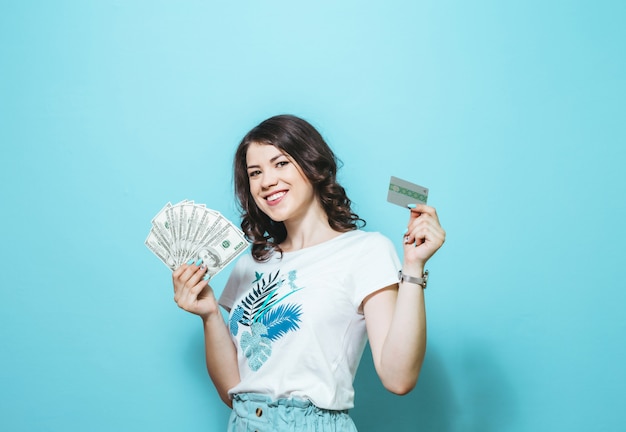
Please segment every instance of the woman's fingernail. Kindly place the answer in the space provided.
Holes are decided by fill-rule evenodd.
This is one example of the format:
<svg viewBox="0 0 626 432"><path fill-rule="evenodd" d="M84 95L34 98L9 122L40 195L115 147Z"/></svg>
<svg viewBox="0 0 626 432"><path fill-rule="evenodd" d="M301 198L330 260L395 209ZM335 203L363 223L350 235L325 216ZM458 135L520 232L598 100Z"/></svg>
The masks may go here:
<svg viewBox="0 0 626 432"><path fill-rule="evenodd" d="M410 209L412 209L416 208L417 205L415 204L409 204L406 206Z"/></svg>
<svg viewBox="0 0 626 432"><path fill-rule="evenodd" d="M202 263L202 259L198 259L196 263L194 264L197 266L198 266Z"/></svg>
<svg viewBox="0 0 626 432"><path fill-rule="evenodd" d="M194 263L194 260L192 259L190 260L185 264L190 265Z"/></svg>

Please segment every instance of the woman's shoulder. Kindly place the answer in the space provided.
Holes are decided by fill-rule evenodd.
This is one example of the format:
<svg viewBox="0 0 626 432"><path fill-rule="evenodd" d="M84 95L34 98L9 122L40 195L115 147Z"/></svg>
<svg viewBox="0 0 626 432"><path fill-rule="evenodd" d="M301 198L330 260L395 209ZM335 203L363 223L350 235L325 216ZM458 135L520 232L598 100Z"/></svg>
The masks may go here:
<svg viewBox="0 0 626 432"><path fill-rule="evenodd" d="M245 272L246 269L252 264L254 260L250 251L250 249L240 255L237 259L233 268L233 272L238 273Z"/></svg>
<svg viewBox="0 0 626 432"><path fill-rule="evenodd" d="M383 234L379 232L375 231L366 231L361 229L357 229L346 233L348 235L345 236L346 240L354 242L362 245L366 247L381 246L393 246L393 244L389 238Z"/></svg>

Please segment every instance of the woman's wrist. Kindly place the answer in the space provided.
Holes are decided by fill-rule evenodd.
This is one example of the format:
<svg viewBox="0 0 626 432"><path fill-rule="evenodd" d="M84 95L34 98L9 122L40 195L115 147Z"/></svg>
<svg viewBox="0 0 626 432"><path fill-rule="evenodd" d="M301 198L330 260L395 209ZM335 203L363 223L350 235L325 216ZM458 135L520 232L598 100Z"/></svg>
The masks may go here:
<svg viewBox="0 0 626 432"><path fill-rule="evenodd" d="M425 265L421 263L417 263L413 264L404 263L402 267L402 274L409 276L416 277L422 277L425 271Z"/></svg>
<svg viewBox="0 0 626 432"><path fill-rule="evenodd" d="M214 322L223 322L222 313L218 309L215 311L200 315L201 318L205 326L210 325Z"/></svg>

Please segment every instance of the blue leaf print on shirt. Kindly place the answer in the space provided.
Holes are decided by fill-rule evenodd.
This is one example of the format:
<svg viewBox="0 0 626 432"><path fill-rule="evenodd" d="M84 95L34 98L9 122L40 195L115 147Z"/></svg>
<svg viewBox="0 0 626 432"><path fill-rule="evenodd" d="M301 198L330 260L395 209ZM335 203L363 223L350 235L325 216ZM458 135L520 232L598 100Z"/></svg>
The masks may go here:
<svg viewBox="0 0 626 432"><path fill-rule="evenodd" d="M241 348L248 359L248 364L251 370L257 371L271 355L272 351L271 344L271 340L264 336L267 336L267 330L264 324L258 322L253 324L252 324L250 332L243 333L241 339Z"/></svg>
<svg viewBox="0 0 626 432"><path fill-rule="evenodd" d="M229 324L230 330L233 335L233 336L237 336L238 332L239 323L242 319L244 314L244 310L241 306L237 306L231 315Z"/></svg>
<svg viewBox="0 0 626 432"><path fill-rule="evenodd" d="M232 335L236 337L239 331L239 325L249 327L250 331L243 332L239 341L239 347L247 359L250 370L257 371L268 360L272 353L272 343L278 340L290 332L298 330L302 314L301 304L284 304L285 299L304 288L296 285L297 275L295 269L289 272L287 277L281 276L279 270L264 277L263 273L255 272L255 279L250 290L236 308L232 310L229 322L229 329ZM288 278L289 291L285 292L280 288L286 284Z"/></svg>
<svg viewBox="0 0 626 432"><path fill-rule="evenodd" d="M261 321L267 329L267 337L273 341L277 340L290 331L294 331L299 329L299 325L301 313L301 309L300 305L290 304L283 305L285 304L274 307L262 316Z"/></svg>
<svg viewBox="0 0 626 432"><path fill-rule="evenodd" d="M243 309L243 317L238 321L242 324L249 326L253 321L258 321L255 319L263 310L272 306L279 287L282 281L279 277L280 273L280 269L275 275L270 274L267 279L263 278L254 282L256 284L240 304ZM256 273L258 278L259 273Z"/></svg>

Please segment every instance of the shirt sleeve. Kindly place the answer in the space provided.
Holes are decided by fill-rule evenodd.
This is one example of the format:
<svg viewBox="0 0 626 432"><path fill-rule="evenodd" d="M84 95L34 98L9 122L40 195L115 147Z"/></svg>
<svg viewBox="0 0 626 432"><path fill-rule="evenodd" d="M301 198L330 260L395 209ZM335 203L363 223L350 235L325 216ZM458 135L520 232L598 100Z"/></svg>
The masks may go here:
<svg viewBox="0 0 626 432"><path fill-rule="evenodd" d="M353 301L360 314L362 310L361 304L366 297L371 294L390 285L398 283L398 272L401 268L401 264L394 246L388 238L379 233L369 233L367 238L360 244L355 256L350 276L354 285L354 294Z"/></svg>
<svg viewBox="0 0 626 432"><path fill-rule="evenodd" d="M250 258L250 255L244 255L238 259L218 300L218 304L228 311L230 311L236 300L238 299L241 288L243 286L242 281L245 274L245 269Z"/></svg>

